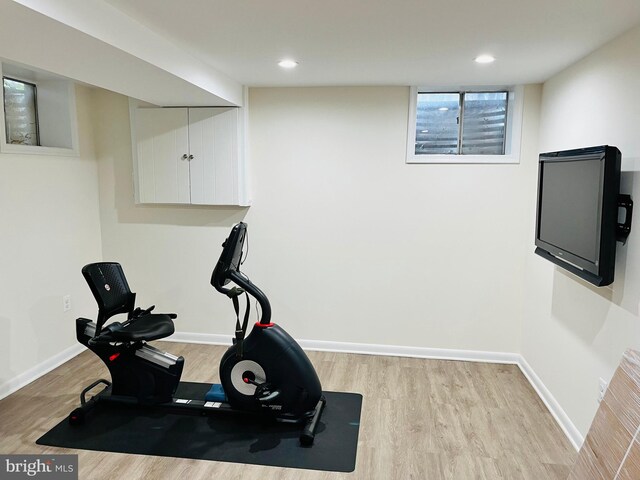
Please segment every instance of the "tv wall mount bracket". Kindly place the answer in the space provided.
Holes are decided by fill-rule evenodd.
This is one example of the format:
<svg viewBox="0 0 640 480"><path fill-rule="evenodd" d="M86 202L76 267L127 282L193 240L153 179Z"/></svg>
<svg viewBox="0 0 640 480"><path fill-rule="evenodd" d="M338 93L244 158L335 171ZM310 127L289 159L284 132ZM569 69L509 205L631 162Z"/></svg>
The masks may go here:
<svg viewBox="0 0 640 480"><path fill-rule="evenodd" d="M633 202L630 195L626 194L618 194L617 204L618 208L622 208L625 209L625 219L623 223L618 223L616 229L616 240L624 245L626 242L628 237L631 230L631 226L633 206Z"/></svg>

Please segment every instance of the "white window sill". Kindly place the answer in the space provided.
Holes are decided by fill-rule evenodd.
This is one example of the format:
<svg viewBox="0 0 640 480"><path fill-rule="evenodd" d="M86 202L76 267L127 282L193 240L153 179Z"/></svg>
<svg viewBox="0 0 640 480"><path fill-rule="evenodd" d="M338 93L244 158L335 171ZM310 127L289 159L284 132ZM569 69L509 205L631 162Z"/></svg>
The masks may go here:
<svg viewBox="0 0 640 480"><path fill-rule="evenodd" d="M406 163L409 164L519 164L519 155L444 155L414 155L416 154L407 156Z"/></svg>
<svg viewBox="0 0 640 480"><path fill-rule="evenodd" d="M41 146L21 145L8 144L4 142L0 142L0 150L2 154L14 154L37 155L66 156L79 156L79 153L77 149Z"/></svg>

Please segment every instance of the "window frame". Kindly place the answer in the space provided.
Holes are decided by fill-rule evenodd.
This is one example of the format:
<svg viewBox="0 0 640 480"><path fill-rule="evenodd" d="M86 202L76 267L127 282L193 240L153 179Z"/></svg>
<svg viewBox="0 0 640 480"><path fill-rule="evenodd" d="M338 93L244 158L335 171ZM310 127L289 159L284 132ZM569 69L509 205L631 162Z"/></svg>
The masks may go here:
<svg viewBox="0 0 640 480"><path fill-rule="evenodd" d="M77 157L80 155L79 148L78 121L76 105L75 86L73 81L54 74L29 67L19 67L11 63L0 62L0 77L7 77L22 82L36 85L37 89L48 82L56 82L63 86L59 90L64 93L64 101L68 107L69 134L70 147L57 147L37 145L22 145L7 143L4 106L4 88L0 88L0 101L2 105L0 112L0 154L9 154L40 155ZM40 142L42 144L42 128L38 103L36 114L38 118Z"/></svg>
<svg viewBox="0 0 640 480"><path fill-rule="evenodd" d="M520 162L520 152L524 96L524 86L506 86L480 86L476 88L455 88L449 87L445 88L423 87L411 86L410 93L408 117L406 163L411 164L516 164ZM508 92L507 117L507 124L506 128L504 154L500 155L439 154L425 154L415 155L417 108L417 99L418 93L467 93L488 92L503 91Z"/></svg>
<svg viewBox="0 0 640 480"><path fill-rule="evenodd" d="M8 75L2 75L2 96L3 114L4 128L5 142L7 142L6 119L6 104L4 100L4 79L11 81L24 84L33 87L34 93L34 105L35 121L36 141L36 145L20 145L23 146L27 146L40 147L40 130L38 110L38 89L36 83L21 79Z"/></svg>

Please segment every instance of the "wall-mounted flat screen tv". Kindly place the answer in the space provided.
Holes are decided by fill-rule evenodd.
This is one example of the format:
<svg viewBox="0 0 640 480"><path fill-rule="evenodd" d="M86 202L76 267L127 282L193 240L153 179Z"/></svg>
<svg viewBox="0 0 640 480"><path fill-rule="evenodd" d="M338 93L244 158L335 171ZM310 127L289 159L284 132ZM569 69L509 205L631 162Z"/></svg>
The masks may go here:
<svg viewBox="0 0 640 480"><path fill-rule="evenodd" d="M614 274L618 217L618 199L620 182L621 152L614 146L595 147L546 153L540 154L535 246L537 254L597 286L610 285L614 279Z"/></svg>

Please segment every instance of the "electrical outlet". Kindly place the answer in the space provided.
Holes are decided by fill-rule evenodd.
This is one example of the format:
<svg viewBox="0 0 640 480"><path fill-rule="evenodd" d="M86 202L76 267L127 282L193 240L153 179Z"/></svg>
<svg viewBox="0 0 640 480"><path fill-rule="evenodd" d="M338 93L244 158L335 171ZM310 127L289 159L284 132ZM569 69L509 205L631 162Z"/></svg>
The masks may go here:
<svg viewBox="0 0 640 480"><path fill-rule="evenodd" d="M605 395L606 391L608 387L608 382L602 378L600 378L599 381L599 390L598 403L600 403L603 399Z"/></svg>
<svg viewBox="0 0 640 480"><path fill-rule="evenodd" d="M71 310L71 297L70 295L66 295L64 296L63 297L63 312L66 312Z"/></svg>

